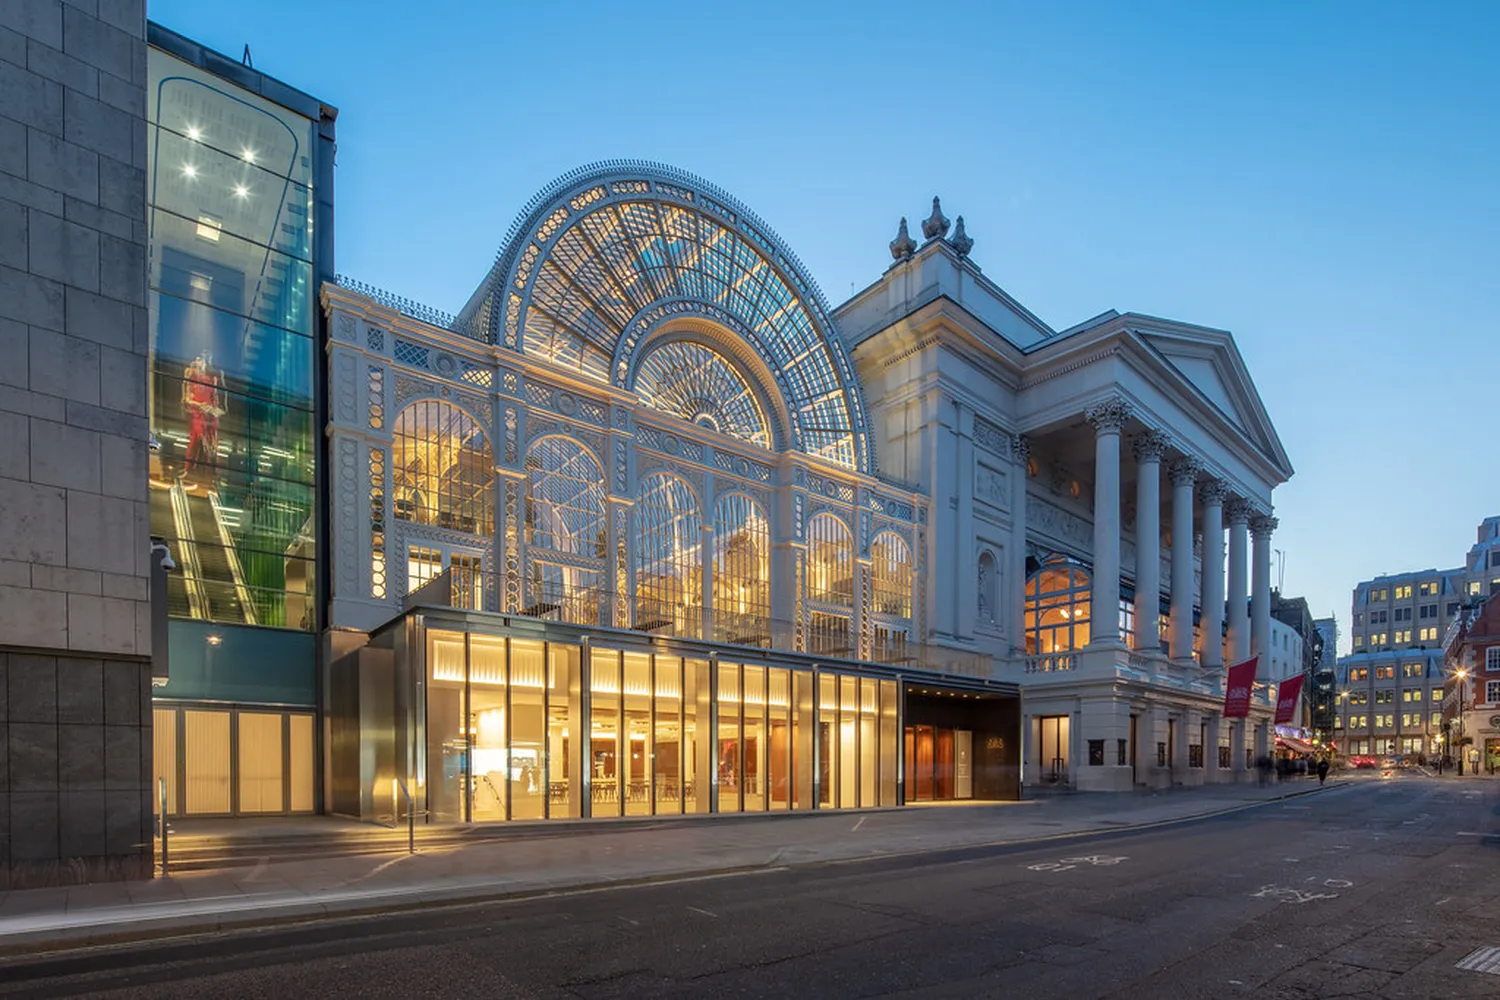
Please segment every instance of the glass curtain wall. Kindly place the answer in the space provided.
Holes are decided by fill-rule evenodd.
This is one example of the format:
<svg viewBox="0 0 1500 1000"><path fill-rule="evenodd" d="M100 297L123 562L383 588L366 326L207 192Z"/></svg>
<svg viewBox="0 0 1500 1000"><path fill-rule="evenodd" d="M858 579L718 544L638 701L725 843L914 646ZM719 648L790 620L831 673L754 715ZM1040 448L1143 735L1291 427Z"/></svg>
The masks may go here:
<svg viewBox="0 0 1500 1000"><path fill-rule="evenodd" d="M715 505L713 575L714 639L732 644L766 647L771 646L770 543L769 521L762 506L746 494L731 493L720 497Z"/></svg>
<svg viewBox="0 0 1500 1000"><path fill-rule="evenodd" d="M149 456L151 533L167 538L181 570L169 577L168 610L173 617L310 630L316 626L313 601L315 428L313 414L315 355L313 248L313 123L152 48L148 58L147 139L150 346L149 409L152 435L160 447Z"/></svg>
<svg viewBox="0 0 1500 1000"><path fill-rule="evenodd" d="M601 593L607 547L604 476L598 462L582 445L566 437L549 436L532 443L526 458L527 477L525 517L525 536L528 549L530 590L524 614L586 624L599 624L602 606Z"/></svg>
<svg viewBox="0 0 1500 1000"><path fill-rule="evenodd" d="M892 681L841 673L679 656L432 629L426 637L425 727L426 773L422 777L432 823L444 823L804 809L896 805L899 744L897 685Z"/></svg>
<svg viewBox="0 0 1500 1000"><path fill-rule="evenodd" d="M692 637L702 635L703 563L701 556L703 521L698 502L689 486L675 475L656 473L643 478L635 511L636 577L635 581L636 629Z"/></svg>

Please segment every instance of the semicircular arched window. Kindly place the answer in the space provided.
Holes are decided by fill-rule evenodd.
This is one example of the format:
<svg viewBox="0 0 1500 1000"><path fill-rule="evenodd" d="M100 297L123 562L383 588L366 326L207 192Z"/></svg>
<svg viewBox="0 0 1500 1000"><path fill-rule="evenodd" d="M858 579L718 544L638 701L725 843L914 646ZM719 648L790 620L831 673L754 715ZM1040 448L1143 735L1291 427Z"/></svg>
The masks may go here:
<svg viewBox="0 0 1500 1000"><path fill-rule="evenodd" d="M699 426L714 430L766 449L773 447L769 425L760 401L749 383L735 366L718 352L702 343L678 340L669 342L651 351L639 364L635 390L649 406Z"/></svg>
<svg viewBox="0 0 1500 1000"><path fill-rule="evenodd" d="M715 639L733 644L766 647L771 644L770 529L765 509L752 498L742 493L732 493L720 496L715 505L714 519L713 590Z"/></svg>
<svg viewBox="0 0 1500 1000"><path fill-rule="evenodd" d="M398 519L484 536L493 535L494 525L492 487L494 465L489 444L481 426L462 409L438 400L419 400L404 407L393 425L392 450L393 512Z"/></svg>
<svg viewBox="0 0 1500 1000"><path fill-rule="evenodd" d="M1034 655L1067 652L1081 649L1089 643L1091 614L1091 581L1089 573L1083 568L1069 561L1048 561L1027 582L1025 604L1027 652Z"/></svg>
<svg viewBox="0 0 1500 1000"><path fill-rule="evenodd" d="M881 531L871 543L872 577L872 594L875 613L903 618L911 618L912 592L912 568L909 548L904 539L892 531Z"/></svg>

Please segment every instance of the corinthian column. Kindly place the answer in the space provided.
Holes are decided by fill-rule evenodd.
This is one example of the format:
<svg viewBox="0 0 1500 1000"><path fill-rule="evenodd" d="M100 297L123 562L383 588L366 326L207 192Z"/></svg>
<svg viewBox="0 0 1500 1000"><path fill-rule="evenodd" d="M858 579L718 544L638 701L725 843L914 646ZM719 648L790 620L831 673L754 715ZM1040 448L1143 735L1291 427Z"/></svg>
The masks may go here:
<svg viewBox="0 0 1500 1000"><path fill-rule="evenodd" d="M1137 473L1135 594L1134 609L1136 650L1159 652L1160 580L1160 462L1167 446L1167 438L1158 431L1149 431L1134 439L1134 452L1138 465Z"/></svg>
<svg viewBox="0 0 1500 1000"><path fill-rule="evenodd" d="M1250 639L1247 585L1247 528L1251 515L1251 506L1243 498L1232 498L1226 503L1225 514L1229 526L1228 551L1228 571L1226 597L1228 609L1228 634L1230 658L1233 663L1241 663L1249 657Z"/></svg>
<svg viewBox="0 0 1500 1000"><path fill-rule="evenodd" d="M1268 515L1258 515L1251 518L1249 525L1253 543L1252 547L1251 654L1262 657L1257 669L1257 677L1266 678L1270 669L1270 564L1271 536L1278 524L1278 519Z"/></svg>
<svg viewBox="0 0 1500 1000"><path fill-rule="evenodd" d="M1199 488L1203 506L1203 551L1201 604L1202 614L1202 647L1200 651L1200 665L1205 668L1220 668L1223 664L1223 632L1225 601L1223 506L1228 491L1222 481L1210 478Z"/></svg>
<svg viewBox="0 0 1500 1000"><path fill-rule="evenodd" d="M1169 476L1172 486L1172 513L1171 578L1169 656L1175 661L1190 662L1192 657L1193 570L1193 494L1200 463L1194 459L1183 455L1171 462Z"/></svg>
<svg viewBox="0 0 1500 1000"><path fill-rule="evenodd" d="M1116 397L1091 407L1084 414L1096 433L1093 526L1094 572L1092 595L1091 644L1119 643L1120 561L1120 448L1121 432L1131 413L1129 405Z"/></svg>

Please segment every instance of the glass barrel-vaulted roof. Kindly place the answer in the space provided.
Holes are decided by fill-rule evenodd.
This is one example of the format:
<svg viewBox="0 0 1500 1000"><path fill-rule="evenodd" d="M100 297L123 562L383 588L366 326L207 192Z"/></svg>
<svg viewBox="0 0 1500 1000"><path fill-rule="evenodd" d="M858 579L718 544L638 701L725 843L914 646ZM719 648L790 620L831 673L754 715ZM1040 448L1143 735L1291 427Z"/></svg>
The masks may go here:
<svg viewBox="0 0 1500 1000"><path fill-rule="evenodd" d="M632 377L653 353L646 341L661 325L683 318L705 319L753 352L770 375L785 405L791 447L850 468L873 471L860 391L849 360L816 287L803 275L800 263L751 212L708 183L668 166L630 162L586 168L564 177L536 197L513 230L493 271L458 318L471 334L622 388L632 388ZM662 388L657 371L651 391L660 399Z"/></svg>

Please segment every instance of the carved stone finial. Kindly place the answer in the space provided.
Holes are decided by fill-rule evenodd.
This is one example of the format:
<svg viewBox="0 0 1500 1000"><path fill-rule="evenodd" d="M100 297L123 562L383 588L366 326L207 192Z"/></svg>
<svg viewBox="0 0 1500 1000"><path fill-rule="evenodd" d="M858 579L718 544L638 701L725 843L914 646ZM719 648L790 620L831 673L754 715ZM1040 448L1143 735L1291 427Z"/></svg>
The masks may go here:
<svg viewBox="0 0 1500 1000"><path fill-rule="evenodd" d="M1170 439L1164 434L1157 430L1148 430L1136 436L1133 442L1133 449L1136 460L1141 463L1152 462L1160 462L1170 444Z"/></svg>
<svg viewBox="0 0 1500 1000"><path fill-rule="evenodd" d="M1119 432L1128 421L1132 414L1132 409L1126 401L1117 397L1104 400L1088 408L1085 413L1085 418L1094 428L1096 433Z"/></svg>
<svg viewBox="0 0 1500 1000"><path fill-rule="evenodd" d="M1252 536L1257 539L1269 539L1271 535L1279 525L1279 519L1273 516L1265 514L1258 514L1250 518L1249 526Z"/></svg>
<svg viewBox="0 0 1500 1000"><path fill-rule="evenodd" d="M1174 487L1189 486L1194 484L1201 466L1197 459L1190 456L1179 456L1170 463L1169 470L1169 479Z"/></svg>
<svg viewBox="0 0 1500 1000"><path fill-rule="evenodd" d="M942 214L938 196L934 196L932 214L923 222L922 227L924 238L929 240L945 236L950 226L949 220Z"/></svg>
<svg viewBox="0 0 1500 1000"><path fill-rule="evenodd" d="M1199 484L1198 490L1200 498L1205 505L1218 505L1222 506L1229 493L1228 487L1222 480L1215 478L1208 478Z"/></svg>
<svg viewBox="0 0 1500 1000"><path fill-rule="evenodd" d="M1231 497L1225 502L1224 514L1226 523L1232 525L1247 525L1253 513L1253 508L1246 499L1239 497Z"/></svg>
<svg viewBox="0 0 1500 1000"><path fill-rule="evenodd" d="M960 257L967 257L972 249L973 241L966 233L964 219L960 214L957 218L953 235L949 242Z"/></svg>
<svg viewBox="0 0 1500 1000"><path fill-rule="evenodd" d="M911 257L917 248L917 243L909 236L908 225L906 217L901 217L897 237L888 245L894 260L900 261Z"/></svg>

